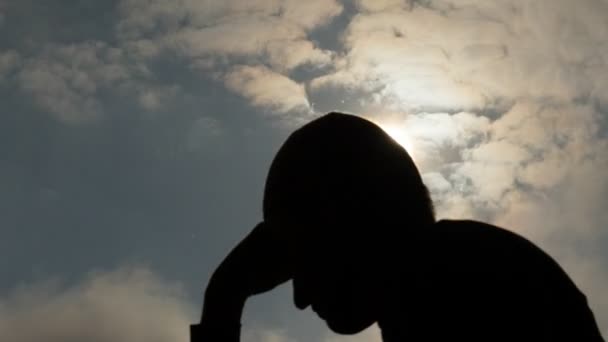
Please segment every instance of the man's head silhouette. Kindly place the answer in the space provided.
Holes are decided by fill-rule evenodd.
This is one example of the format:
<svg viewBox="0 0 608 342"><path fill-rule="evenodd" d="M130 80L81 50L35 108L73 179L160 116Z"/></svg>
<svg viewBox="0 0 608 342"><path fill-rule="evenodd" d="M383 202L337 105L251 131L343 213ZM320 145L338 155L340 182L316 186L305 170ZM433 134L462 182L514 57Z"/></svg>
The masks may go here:
<svg viewBox="0 0 608 342"><path fill-rule="evenodd" d="M585 296L552 258L528 240L506 229L471 220L435 220L431 200L414 163L405 150L376 125L364 119L345 114L331 113L306 125L292 134L281 148L271 166L264 195L263 220L226 257L214 272L206 288L201 324L192 326L192 341L239 341L242 311L248 297L269 291L288 280L293 280L295 305L300 308L311 306L335 333L354 334L377 322L385 341L527 341L577 341L604 342Z"/></svg>
<svg viewBox="0 0 608 342"><path fill-rule="evenodd" d="M378 294L390 279L391 262L396 253L404 248L410 235L434 222L433 208L428 192L414 163L406 151L379 127L370 121L353 115L330 113L302 127L290 136L277 154L271 166L267 180L263 205L265 221L272 222L294 240L290 247L292 259L296 265L293 277L295 305L302 309L310 305L324 319L332 330L341 333L355 333L364 329L376 321L379 310Z"/></svg>

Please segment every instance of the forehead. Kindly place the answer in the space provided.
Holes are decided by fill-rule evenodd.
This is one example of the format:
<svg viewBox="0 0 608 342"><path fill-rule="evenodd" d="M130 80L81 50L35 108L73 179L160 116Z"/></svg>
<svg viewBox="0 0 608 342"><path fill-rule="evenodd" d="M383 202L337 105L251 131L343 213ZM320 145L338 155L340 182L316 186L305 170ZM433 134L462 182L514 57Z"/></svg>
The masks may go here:
<svg viewBox="0 0 608 342"><path fill-rule="evenodd" d="M273 220L273 224L276 228L277 234L284 243L296 252L306 251L315 253L327 252L326 249L337 251L345 251L354 246L358 246L362 244L367 240L371 241L373 235L375 235L379 227L366 224L362 221L348 220L339 220L335 218L324 219L319 217L308 217L307 219L299 220L291 218L281 218Z"/></svg>

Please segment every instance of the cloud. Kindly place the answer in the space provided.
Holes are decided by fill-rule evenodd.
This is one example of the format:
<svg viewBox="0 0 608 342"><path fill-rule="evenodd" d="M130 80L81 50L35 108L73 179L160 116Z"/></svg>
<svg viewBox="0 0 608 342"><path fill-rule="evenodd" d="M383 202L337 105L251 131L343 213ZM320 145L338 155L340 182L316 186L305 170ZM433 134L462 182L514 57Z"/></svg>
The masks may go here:
<svg viewBox="0 0 608 342"><path fill-rule="evenodd" d="M601 289L606 287L608 263L601 245L606 243L605 226L608 219L604 209L608 204L608 183L604 175L608 163L606 101L608 94L604 75L608 74L607 47L603 39L608 31L608 2L596 0L587 0L575 3L564 1L508 2L466 1L372 1L360 0L355 3L358 9L343 34L344 52L334 59L333 70L310 81L309 94L336 92L340 88L356 95L363 112L377 112L374 119L382 124L384 116L394 129L396 120L431 191L440 217L481 219L512 229L531 239L556 258L588 295L601 327L608 327L608 308Z"/></svg>
<svg viewBox="0 0 608 342"><path fill-rule="evenodd" d="M139 267L123 267L110 271L92 272L76 283L65 287L60 280L56 279L29 284L22 284L7 294L0 296L0 340L5 341L36 342L70 342L85 341L108 342L143 342L148 341L169 342L189 340L189 325L197 320L200 306L193 307L180 284L168 281L148 269ZM284 331L245 325L242 332L242 341L247 342L298 342ZM374 327L356 336L343 337L332 334L325 339L326 342L352 341L357 342L379 342L379 330Z"/></svg>
<svg viewBox="0 0 608 342"><path fill-rule="evenodd" d="M324 342L382 342L380 330L377 325L373 325L373 326L360 333L356 335L346 335L348 336L341 335L331 334L327 336Z"/></svg>
<svg viewBox="0 0 608 342"><path fill-rule="evenodd" d="M395 103L408 111L451 110L473 110L491 107L500 101L533 97L571 100L592 95L605 99L604 77L599 77L608 71L604 39L608 26L604 19L608 9L608 4L600 0L586 0L575 4L569 1L499 2L470 1L464 2L437 1L417 2L413 5L397 6L391 1L374 2L358 1L362 11L353 18L344 35L346 52L341 60L336 63L334 72L320 77L311 83L317 88L336 86L364 89L379 96L388 103Z"/></svg>
<svg viewBox="0 0 608 342"><path fill-rule="evenodd" d="M601 248L606 242L608 187L604 171L608 168L607 116L608 100L608 45L604 42L608 32L608 3L603 0L541 0L535 1L431 0L425 1L355 0L353 12L340 16L347 28L339 32L318 31L344 12L339 1L257 0L253 1L121 0L118 10L115 45L93 42L49 46L36 56L26 58L21 51L0 53L0 78L15 74L20 88L32 96L34 103L66 123L87 122L104 114L104 104L100 97L107 92L132 97L143 109L155 111L179 94L180 88L157 81L153 64L168 56L205 77L210 75L254 105L273 113L274 120L286 113L313 113L308 97L328 97L332 109L350 108L348 101L356 102L363 113L377 112L373 119L391 118L390 124L405 132L442 217L483 219L518 231L554 255L587 293L603 327L608 327L608 305L602 292L608 282L606 255ZM221 122L207 116L198 120L187 134L188 148L198 151L221 137ZM319 44L314 38L319 32L335 36L335 42ZM350 95L340 97L346 104L335 103L334 93Z"/></svg>
<svg viewBox="0 0 608 342"><path fill-rule="evenodd" d="M406 9L411 7L411 1L397 0L357 0L356 4L358 8L361 12L378 12L398 10Z"/></svg>
<svg viewBox="0 0 608 342"><path fill-rule="evenodd" d="M169 3L157 0L123 0L118 7L120 15L116 30L121 46L144 62L154 59L164 53L181 56L189 66L205 75L217 76L224 73L227 87L242 94L256 106L261 106L276 113L284 113L309 108L303 87L290 79L290 74L300 66L319 68L330 66L335 56L334 52L322 49L310 37L311 32L328 23L344 9L338 1L317 0L304 2L293 0L273 0L205 2L184 0ZM146 98L145 105L152 103L153 99Z"/></svg>
<svg viewBox="0 0 608 342"><path fill-rule="evenodd" d="M124 41L146 56L153 56L158 53L157 45L170 51L174 51L191 59L247 57L254 61L268 60L277 69L290 70L304 64L317 65L325 65L331 60L331 53L318 48L308 37L310 31L325 24L342 11L342 6L336 1L325 1L319 0L303 2L292 0L262 0L243 2L234 0L219 2L203 2L184 0L170 3L154 0L123 0L120 5L121 19L117 29L119 35Z"/></svg>
<svg viewBox="0 0 608 342"><path fill-rule="evenodd" d="M374 119L401 117L398 125L407 137L408 143L437 204L437 211L441 217L480 219L506 226L531 239L557 258L588 295L602 327L608 326L608 307L601 290L608 278L606 256L601 247L605 242L605 223L608 219L603 209L608 203L608 184L604 174L608 163L606 101L608 94L604 75L608 74L607 46L604 42L608 29L608 2L597 0L587 0L575 3L567 1L513 1L509 2L465 1L374 1L358 0L357 10L342 36L344 52L334 58L331 71L310 81L309 94L330 93L343 90L355 94L363 112L378 112Z"/></svg>
<svg viewBox="0 0 608 342"><path fill-rule="evenodd" d="M228 88L241 94L250 100L253 105L265 107L272 109L278 112L306 111L309 107L304 87L294 81L263 66L236 66L225 77L225 82Z"/></svg>
<svg viewBox="0 0 608 342"><path fill-rule="evenodd" d="M188 337L188 325L193 320L192 309L186 302L180 286L163 280L148 270L136 268L122 268L111 272L93 273L77 285L64 288L53 282L31 286L21 286L11 294L0 299L0 340L5 341L36 342L62 342L77 341L120 342L157 341L161 342L186 341Z"/></svg>
<svg viewBox="0 0 608 342"><path fill-rule="evenodd" d="M100 118L104 113L103 95L133 98L140 107L149 111L156 111L178 95L180 88L176 85L160 83L146 65L131 59L126 49L98 41L88 41L74 44L49 44L38 54L25 59L17 70L17 79L20 89L32 97L35 104L64 123L75 124L92 122ZM0 58L0 76L2 65L16 61L14 53Z"/></svg>
<svg viewBox="0 0 608 342"><path fill-rule="evenodd" d="M295 342L297 341L289 337L282 331L278 330L264 329L258 329L256 330L247 330L243 332L241 337L244 342Z"/></svg>
<svg viewBox="0 0 608 342"><path fill-rule="evenodd" d="M165 103L176 97L180 90L180 87L176 85L156 86L158 85L136 84L139 93L138 100L139 104L145 109L151 111L157 110L163 107Z"/></svg>
<svg viewBox="0 0 608 342"><path fill-rule="evenodd" d="M489 221L516 231L532 240L556 258L588 296L601 327L608 325L608 302L603 299L603 289L608 279L608 264L601 251L605 238L605 223L608 219L605 209L608 199L608 182L605 178L605 171L608 166L608 140L599 130L605 118L593 105L570 103L543 105L535 100L518 103L497 119L482 126L484 134L438 134L461 142L456 149L457 158L447 159L444 154L434 155L439 162L422 164L422 171L436 203L439 216L451 218L474 218ZM419 115L419 120L426 120L429 125L434 124L433 115ZM431 134L427 136L439 145L442 139ZM413 145L420 146L414 136ZM449 123L444 123L442 127L450 127ZM450 116L445 121L455 120Z"/></svg>
<svg viewBox="0 0 608 342"><path fill-rule="evenodd" d="M96 96L100 88L112 86L129 78L131 71L124 65L122 53L119 49L113 48L102 42L89 42L80 44L63 46L49 46L44 53L27 60L18 74L18 78L21 89L30 94L38 105L51 113L62 122L75 123L88 122L94 120L101 115L102 107Z"/></svg>
<svg viewBox="0 0 608 342"><path fill-rule="evenodd" d="M300 339L295 339L291 337L284 331L277 329L255 329L253 330L245 330L242 335L242 340L245 342L288 342L309 341L304 337ZM339 335L329 331L326 335L317 340L319 341L324 342L381 342L382 340L380 330L377 325L374 325L369 328L355 335Z"/></svg>

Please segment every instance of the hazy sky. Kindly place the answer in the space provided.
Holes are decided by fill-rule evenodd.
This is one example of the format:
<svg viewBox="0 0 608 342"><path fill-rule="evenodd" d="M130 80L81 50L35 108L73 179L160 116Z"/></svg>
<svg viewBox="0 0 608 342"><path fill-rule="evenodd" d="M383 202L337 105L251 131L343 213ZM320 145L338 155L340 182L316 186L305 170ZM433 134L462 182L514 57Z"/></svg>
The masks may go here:
<svg viewBox="0 0 608 342"><path fill-rule="evenodd" d="M266 173L273 156L288 134L300 125L332 109L356 113L376 121L410 149L435 200L439 217L479 219L505 226L529 238L557 259L588 297L604 335L608 335L608 0L432 0L406 1L376 0L110 0L0 0L0 341L45 342L97 341L102 342L187 341L188 324L198 319L202 293L211 272L233 245L261 219L261 200ZM310 311L298 312L292 305L290 285L251 301L242 320L246 342L339 341ZM378 342L378 331L374 329L344 341Z"/></svg>

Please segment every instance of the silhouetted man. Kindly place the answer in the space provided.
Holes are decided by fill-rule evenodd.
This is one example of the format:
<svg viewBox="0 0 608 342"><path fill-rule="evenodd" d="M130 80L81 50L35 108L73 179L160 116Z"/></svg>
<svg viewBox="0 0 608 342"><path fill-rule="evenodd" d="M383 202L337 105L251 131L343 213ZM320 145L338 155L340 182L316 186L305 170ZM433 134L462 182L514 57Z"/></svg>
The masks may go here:
<svg viewBox="0 0 608 342"><path fill-rule="evenodd" d="M192 340L196 342L222 341L239 342L241 313L246 299L292 279L295 305L301 309L311 306L333 331L342 334L355 334L377 322L386 342L409 341L531 341L602 341L596 322L584 296L554 260L526 239L507 230L475 221L436 221L428 192L413 161L404 149L373 123L355 116L331 113L304 126L291 135L274 158L267 180L263 208L264 219L226 258L214 273L207 287L201 323L192 327Z"/></svg>

